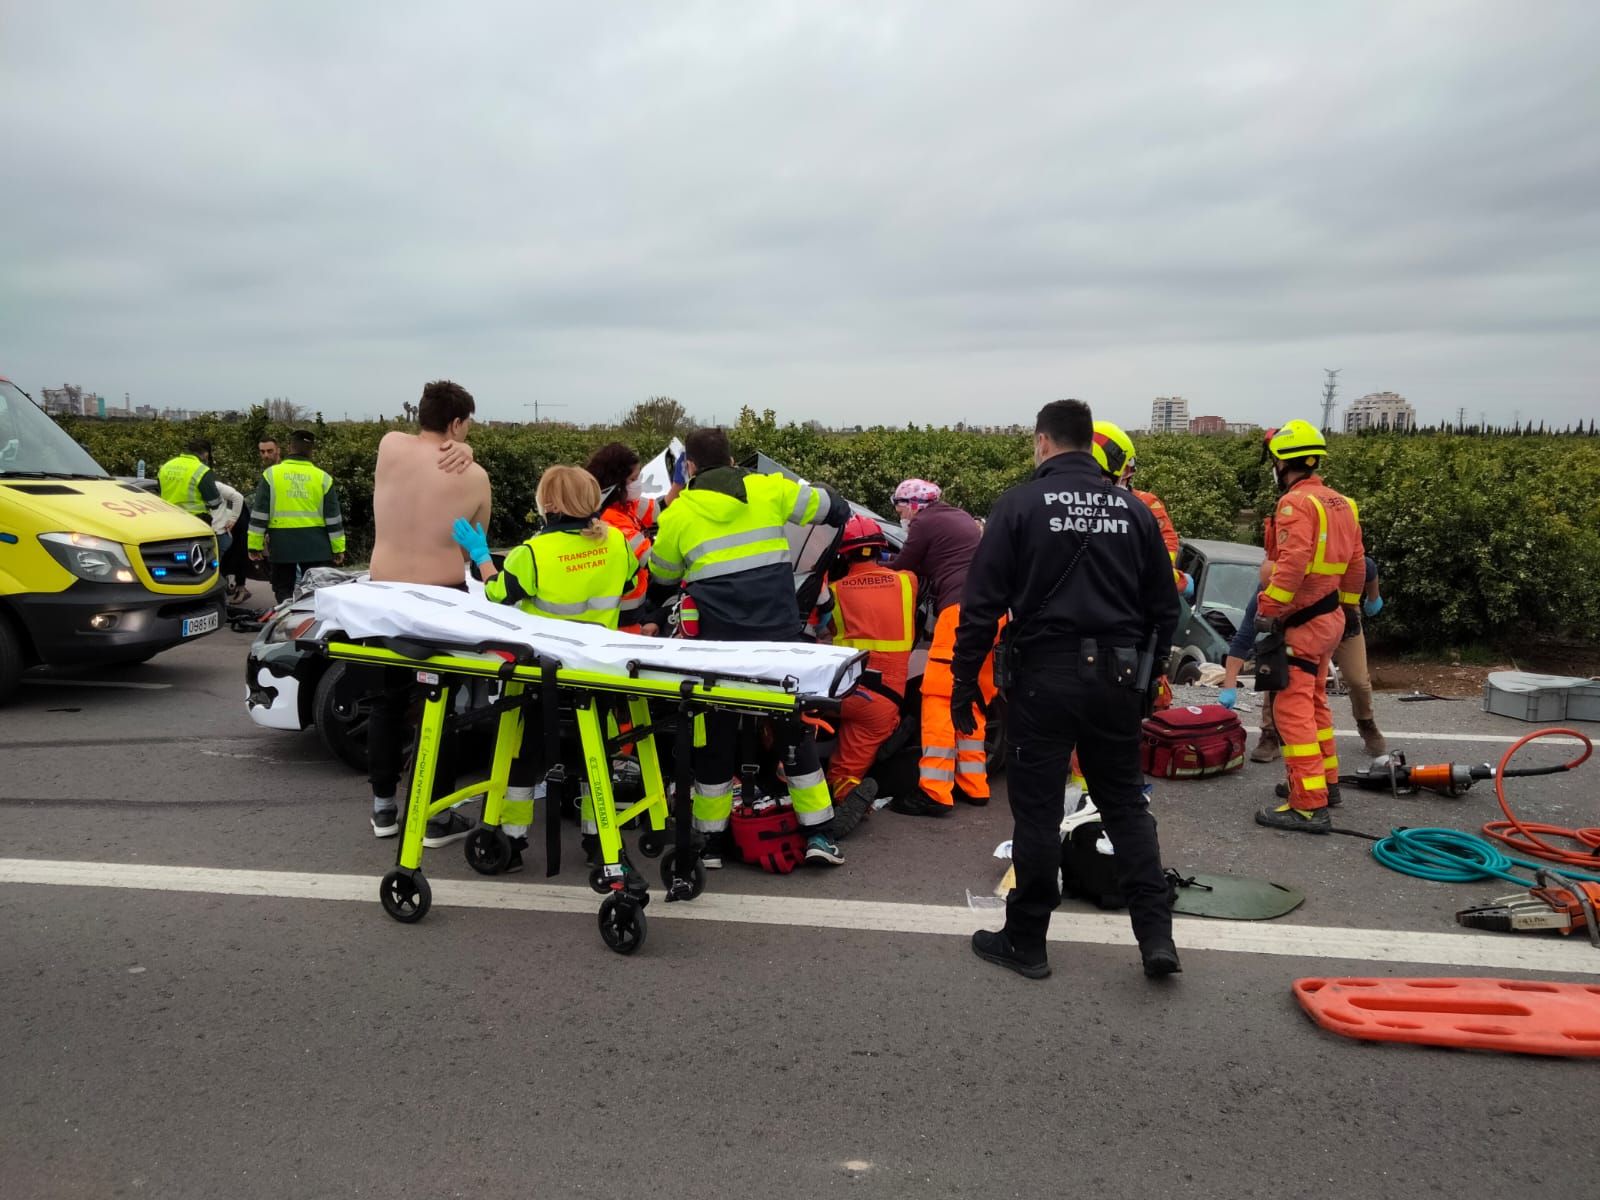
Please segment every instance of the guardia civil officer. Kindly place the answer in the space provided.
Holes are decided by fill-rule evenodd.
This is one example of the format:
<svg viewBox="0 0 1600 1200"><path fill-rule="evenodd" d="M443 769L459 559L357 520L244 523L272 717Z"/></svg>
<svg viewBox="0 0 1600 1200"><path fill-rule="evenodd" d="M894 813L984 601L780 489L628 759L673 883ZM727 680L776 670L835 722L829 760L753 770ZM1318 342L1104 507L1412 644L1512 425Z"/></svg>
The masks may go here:
<svg viewBox="0 0 1600 1200"><path fill-rule="evenodd" d="M952 717L958 731L975 727L974 707L980 702L979 671L995 640L998 621L1009 610L1012 616L998 675L1005 677L1009 736L1008 790L1014 818L1013 854L1016 876L1003 930L975 932L971 943L977 956L1036 980L1050 974L1045 939L1051 913L1060 903L1061 824L1069 761L1074 747L1108 835L1147 977L1158 978L1180 971L1154 821L1143 798L1139 748L1141 722L1152 675L1166 662L1179 613L1170 560L1155 515L1129 491L1108 485L1092 454L1094 431L1091 407L1076 399L1049 403L1037 414L1034 477L1001 495L991 513L966 582L953 659Z"/></svg>

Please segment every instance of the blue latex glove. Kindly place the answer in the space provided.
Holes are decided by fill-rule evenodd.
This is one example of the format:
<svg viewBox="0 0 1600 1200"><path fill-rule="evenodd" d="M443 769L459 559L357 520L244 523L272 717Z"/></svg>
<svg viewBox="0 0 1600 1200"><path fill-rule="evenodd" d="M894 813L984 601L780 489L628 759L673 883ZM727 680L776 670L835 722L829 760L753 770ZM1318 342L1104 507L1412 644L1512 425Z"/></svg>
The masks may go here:
<svg viewBox="0 0 1600 1200"><path fill-rule="evenodd" d="M1382 596L1363 600L1361 605L1363 614L1369 617L1374 617L1381 611L1384 605L1384 601Z"/></svg>
<svg viewBox="0 0 1600 1200"><path fill-rule="evenodd" d="M1220 690L1218 700L1221 705L1230 710L1235 708L1237 700L1237 689L1233 687L1228 687Z"/></svg>
<svg viewBox="0 0 1600 1200"><path fill-rule="evenodd" d="M1192 575L1185 575L1183 595L1184 599L1192 601L1195 594L1195 583Z"/></svg>
<svg viewBox="0 0 1600 1200"><path fill-rule="evenodd" d="M481 525L477 525L464 518L457 518L452 528L453 539L465 550L476 566L491 560L485 532Z"/></svg>
<svg viewBox="0 0 1600 1200"><path fill-rule="evenodd" d="M686 467L686 455L680 455L676 460L672 468L671 479L673 483L683 485L687 484Z"/></svg>

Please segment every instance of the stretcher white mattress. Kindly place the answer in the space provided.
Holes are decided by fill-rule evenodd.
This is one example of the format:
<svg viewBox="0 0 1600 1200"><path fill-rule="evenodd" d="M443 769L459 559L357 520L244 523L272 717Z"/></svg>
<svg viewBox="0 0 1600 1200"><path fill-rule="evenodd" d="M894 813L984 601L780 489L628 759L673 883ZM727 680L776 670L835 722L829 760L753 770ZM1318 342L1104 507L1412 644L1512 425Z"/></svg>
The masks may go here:
<svg viewBox="0 0 1600 1200"><path fill-rule="evenodd" d="M596 625L531 616L512 606L492 603L483 596L435 586L363 581L322 588L315 592L315 615L326 635L339 629L351 638L402 637L425 643L474 644L487 641L525 645L567 668L627 675L629 663L639 663L639 677L654 679L700 678L707 673L745 676L773 689L826 698L840 698L858 682L865 657L850 649L806 643L736 642L652 638L606 630Z"/></svg>

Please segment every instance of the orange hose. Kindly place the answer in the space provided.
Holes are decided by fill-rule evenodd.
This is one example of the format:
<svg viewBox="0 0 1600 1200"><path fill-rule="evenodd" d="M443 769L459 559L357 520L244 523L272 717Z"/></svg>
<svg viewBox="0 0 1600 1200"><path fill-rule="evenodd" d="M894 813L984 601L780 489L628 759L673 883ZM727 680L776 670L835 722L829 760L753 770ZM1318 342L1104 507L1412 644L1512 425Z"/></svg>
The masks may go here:
<svg viewBox="0 0 1600 1200"><path fill-rule="evenodd" d="M1582 755L1564 765L1570 771L1589 759L1594 750L1589 737L1582 732L1568 728L1553 727L1536 731L1521 738L1505 751L1496 769L1494 781L1496 796L1507 820L1487 822L1483 827L1483 834L1521 855L1537 857L1562 865L1594 871L1600 869L1600 827L1569 828L1551 824L1528 822L1519 819L1509 806L1504 789L1505 772L1512 758L1526 745L1540 738L1559 735L1575 737L1584 743ZM1540 835L1566 840L1587 848L1582 851L1565 849L1548 844Z"/></svg>

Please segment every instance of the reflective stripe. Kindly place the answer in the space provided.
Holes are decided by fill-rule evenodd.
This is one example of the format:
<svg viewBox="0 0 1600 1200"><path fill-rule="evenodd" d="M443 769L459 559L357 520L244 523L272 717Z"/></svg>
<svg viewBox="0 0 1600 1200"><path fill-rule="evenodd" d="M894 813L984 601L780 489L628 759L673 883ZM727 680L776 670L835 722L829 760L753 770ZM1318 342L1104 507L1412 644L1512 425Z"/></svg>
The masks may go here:
<svg viewBox="0 0 1600 1200"><path fill-rule="evenodd" d="M623 603L620 597L594 597L584 601L565 603L552 602L539 597L534 597L530 603L533 608L543 612L561 616L574 616L596 611L608 611L621 608Z"/></svg>
<svg viewBox="0 0 1600 1200"><path fill-rule="evenodd" d="M812 772L789 776L788 783L791 789L816 787L824 782L824 772L819 769Z"/></svg>
<svg viewBox="0 0 1600 1200"><path fill-rule="evenodd" d="M1318 775L1302 777L1294 781L1305 791L1326 791L1326 779L1324 775Z"/></svg>
<svg viewBox="0 0 1600 1200"><path fill-rule="evenodd" d="M1284 744L1282 748L1282 754L1284 758L1312 757L1321 755L1321 747L1317 744Z"/></svg>
<svg viewBox="0 0 1600 1200"><path fill-rule="evenodd" d="M803 523L806 510L812 498L816 493L814 488L808 484L801 484L798 490L797 501L789 517L790 523Z"/></svg>
<svg viewBox="0 0 1600 1200"><path fill-rule="evenodd" d="M861 650L897 653L913 649L916 636L915 609L915 586L913 578L909 573L899 573L898 583L900 587L902 614L902 627L905 637L897 639L876 639L839 636L833 640L835 645ZM841 629L848 619L850 609L840 601L839 605L841 618Z"/></svg>
<svg viewBox="0 0 1600 1200"><path fill-rule="evenodd" d="M1340 592L1339 596L1341 604L1349 606L1353 606L1359 603L1361 598L1359 593Z"/></svg>
<svg viewBox="0 0 1600 1200"><path fill-rule="evenodd" d="M797 822L803 828L822 824L833 819L834 811L831 801L827 806L818 810L806 811L796 808L795 815Z"/></svg>
<svg viewBox="0 0 1600 1200"><path fill-rule="evenodd" d="M1270 599L1280 603L1290 603L1294 598L1294 592L1276 585L1269 585L1265 590L1265 595Z"/></svg>
<svg viewBox="0 0 1600 1200"><path fill-rule="evenodd" d="M782 529L775 527L765 527L711 538L685 552L685 561L692 573L695 564L702 558L718 551L765 541L786 540Z"/></svg>
<svg viewBox="0 0 1600 1200"><path fill-rule="evenodd" d="M1339 765L1339 760L1337 756L1330 756L1323 759L1323 765L1325 772L1331 772L1337 774L1337 770Z"/></svg>
<svg viewBox="0 0 1600 1200"><path fill-rule="evenodd" d="M971 738L958 738L958 751L969 751L976 750L981 751L985 749L985 743L983 739Z"/></svg>
<svg viewBox="0 0 1600 1200"><path fill-rule="evenodd" d="M955 770L938 768L920 767L919 772L920 778L925 780L954 781L955 777Z"/></svg>
<svg viewBox="0 0 1600 1200"><path fill-rule="evenodd" d="M639 533L628 539L627 545L629 550L637 558L643 560L650 548L652 542L644 534Z"/></svg>
<svg viewBox="0 0 1600 1200"><path fill-rule="evenodd" d="M712 563L697 569L691 569L686 578L686 582L697 582L743 572L767 565L789 564L787 550L775 550L719 563Z"/></svg>
<svg viewBox="0 0 1600 1200"><path fill-rule="evenodd" d="M1335 732L1333 728L1317 729L1317 735L1319 741L1328 742L1334 740Z"/></svg>
<svg viewBox="0 0 1600 1200"><path fill-rule="evenodd" d="M976 775L981 776L987 774L984 761L968 761L964 760L957 765L957 773L961 775Z"/></svg>
<svg viewBox="0 0 1600 1200"><path fill-rule="evenodd" d="M733 788L733 783L730 778L728 782L720 784L703 784L695 780L692 785L692 797L697 798L714 799L731 795Z"/></svg>
<svg viewBox="0 0 1600 1200"><path fill-rule="evenodd" d="M1343 576L1348 569L1349 563L1331 563L1326 560L1328 533L1328 520L1326 510L1319 498L1307 492L1305 497L1315 508L1318 518L1318 534L1313 558L1306 570L1307 575L1320 575Z"/></svg>
<svg viewBox="0 0 1600 1200"><path fill-rule="evenodd" d="M825 522L832 509L832 499L826 490L817 489L818 507L817 512L813 517L811 523L820 524Z"/></svg>
<svg viewBox="0 0 1600 1200"><path fill-rule="evenodd" d="M922 756L926 758L955 759L957 755L957 749L953 746L932 745L924 747Z"/></svg>

